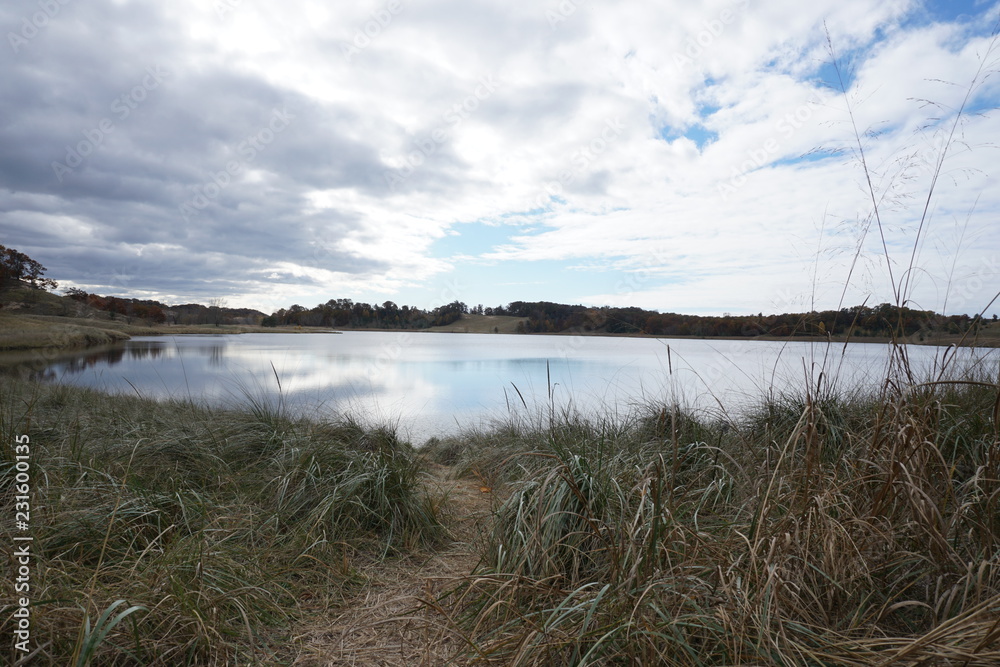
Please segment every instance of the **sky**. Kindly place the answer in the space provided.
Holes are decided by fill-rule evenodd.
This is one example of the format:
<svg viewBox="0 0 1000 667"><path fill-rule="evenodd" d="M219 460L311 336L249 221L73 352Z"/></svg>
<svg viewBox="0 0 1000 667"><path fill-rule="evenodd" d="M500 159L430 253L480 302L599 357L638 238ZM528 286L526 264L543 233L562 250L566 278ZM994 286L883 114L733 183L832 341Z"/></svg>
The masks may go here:
<svg viewBox="0 0 1000 667"><path fill-rule="evenodd" d="M691 314L777 313L904 300L911 307L953 313L998 312L990 302L1000 288L1000 194L997 153L1000 46L995 40L1000 2L968 0L731 0L658 2L582 0L171 1L85 0L4 0L0 19L0 242L39 260L61 287L177 303L213 301L270 312L294 304L310 307L333 298L431 308L454 301L495 306L517 300L639 307Z"/></svg>

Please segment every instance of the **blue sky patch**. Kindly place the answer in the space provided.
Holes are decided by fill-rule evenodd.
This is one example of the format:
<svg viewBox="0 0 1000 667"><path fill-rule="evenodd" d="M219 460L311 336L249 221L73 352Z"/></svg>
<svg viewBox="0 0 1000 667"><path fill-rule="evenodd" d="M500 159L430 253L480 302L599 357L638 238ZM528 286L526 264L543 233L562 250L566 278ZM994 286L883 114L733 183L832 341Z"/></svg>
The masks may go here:
<svg viewBox="0 0 1000 667"><path fill-rule="evenodd" d="M787 157L776 160L770 164L773 166L796 165L823 161L832 158L841 159L841 154L836 151L818 149L804 154L792 157Z"/></svg>
<svg viewBox="0 0 1000 667"><path fill-rule="evenodd" d="M935 21L950 21L965 22L977 20L982 16L983 12L990 9L990 3L979 0L932 0L925 3L924 8L928 16ZM994 10L992 19L995 24L997 18ZM919 20L918 16L912 20Z"/></svg>
<svg viewBox="0 0 1000 667"><path fill-rule="evenodd" d="M816 78L818 84L824 87L838 92L849 91L853 85L856 77L856 63L855 58L861 54L858 50L846 53L837 53L838 61L836 66L829 59L820 65Z"/></svg>
<svg viewBox="0 0 1000 667"><path fill-rule="evenodd" d="M480 255L492 251L495 247L511 243L511 236L524 235L524 230L516 226L506 225L491 225L479 222L457 224L450 229L452 233L434 242L431 251L431 256L444 259L459 255Z"/></svg>
<svg viewBox="0 0 1000 667"><path fill-rule="evenodd" d="M718 140L719 134L700 125L681 131L668 126L663 128L659 131L659 137L664 140L670 142L684 136L694 142L701 151L706 145Z"/></svg>

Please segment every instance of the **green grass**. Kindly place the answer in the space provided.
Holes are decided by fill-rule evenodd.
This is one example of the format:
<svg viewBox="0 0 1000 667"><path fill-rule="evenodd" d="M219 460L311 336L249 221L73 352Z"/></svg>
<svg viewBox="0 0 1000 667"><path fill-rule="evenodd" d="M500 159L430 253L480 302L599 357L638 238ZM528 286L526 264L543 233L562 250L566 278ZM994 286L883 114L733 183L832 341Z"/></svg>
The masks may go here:
<svg viewBox="0 0 1000 667"><path fill-rule="evenodd" d="M6 378L0 380L0 433L7 444L22 433L31 435L32 525L32 645L44 647L35 664L85 664L88 653L94 664L273 664L292 661L297 653L290 633L303 614L302 600L338 604L343 593L362 584L356 565L406 554L416 546L434 544L444 533L433 502L422 490L421 466L412 448L388 429L367 429L349 421L324 423L295 419L260 404L239 410L215 410L181 402L160 403L127 396L110 397L83 389L35 384ZM13 449L5 445L0 463L5 510L12 515ZM11 599L5 595L0 636L11 637ZM12 545L13 522L4 521L1 540ZM4 641L3 656L14 658L11 641ZM117 615L137 605L125 619ZM123 600L112 615L104 613Z"/></svg>

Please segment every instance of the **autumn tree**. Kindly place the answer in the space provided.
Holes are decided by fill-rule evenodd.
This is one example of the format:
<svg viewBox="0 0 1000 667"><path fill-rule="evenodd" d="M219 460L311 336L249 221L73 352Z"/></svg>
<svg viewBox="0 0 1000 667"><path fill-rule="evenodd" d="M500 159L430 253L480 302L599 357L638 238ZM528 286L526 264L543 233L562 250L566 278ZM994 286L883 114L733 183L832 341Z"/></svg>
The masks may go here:
<svg viewBox="0 0 1000 667"><path fill-rule="evenodd" d="M15 249L0 245L0 287L5 287L13 281L22 281L34 288L43 289L55 289L58 285L56 281L41 276L47 269L36 261Z"/></svg>

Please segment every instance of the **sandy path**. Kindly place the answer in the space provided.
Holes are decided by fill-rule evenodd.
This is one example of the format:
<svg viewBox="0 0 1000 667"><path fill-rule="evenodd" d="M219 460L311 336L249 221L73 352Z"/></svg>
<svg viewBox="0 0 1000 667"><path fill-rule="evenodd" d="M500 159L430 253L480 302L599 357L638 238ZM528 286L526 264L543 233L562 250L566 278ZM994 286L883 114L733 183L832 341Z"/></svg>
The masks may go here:
<svg viewBox="0 0 1000 667"><path fill-rule="evenodd" d="M306 629L298 639L303 648L296 665L419 666L462 664L448 661L462 646L461 639L443 627L441 616L418 602L422 599L432 599L455 583L456 579L469 574L479 561L473 545L482 522L489 512L490 494L483 492L475 479L447 480L449 469L432 465L428 485L432 493L448 493L444 514L454 540L436 550L418 554L406 560L382 563L363 572L371 583L344 604L330 620Z"/></svg>

